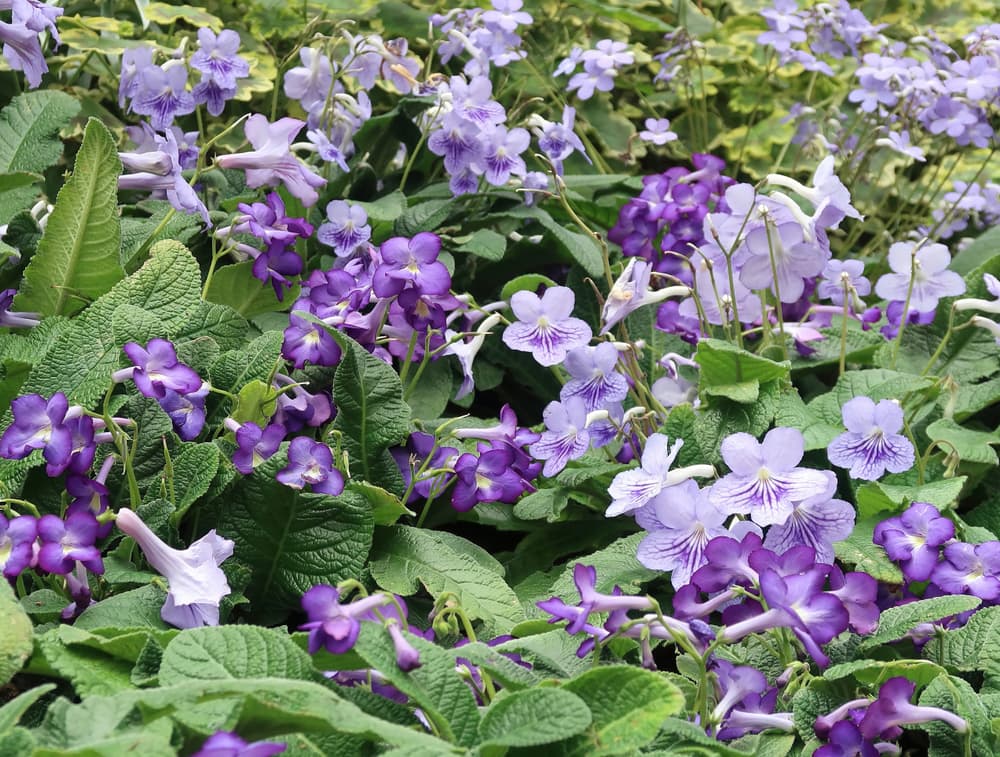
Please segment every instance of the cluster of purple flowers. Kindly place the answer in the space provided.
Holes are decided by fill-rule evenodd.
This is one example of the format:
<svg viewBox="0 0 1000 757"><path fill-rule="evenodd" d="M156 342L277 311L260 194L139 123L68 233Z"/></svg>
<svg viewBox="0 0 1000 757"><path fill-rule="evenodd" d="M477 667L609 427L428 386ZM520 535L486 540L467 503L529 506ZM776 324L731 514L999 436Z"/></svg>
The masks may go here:
<svg viewBox="0 0 1000 757"><path fill-rule="evenodd" d="M584 50L579 47L574 47L568 56L561 61L552 76L569 75L570 79L566 89L571 92L576 91L576 95L582 100L587 100L594 96L595 91L608 92L614 88L615 79L620 71L634 63L635 57L625 42L604 39L597 42L592 49ZM577 68L582 64L582 71L577 72Z"/></svg>
<svg viewBox="0 0 1000 757"><path fill-rule="evenodd" d="M214 233L217 238L229 243L235 254L248 256L255 261L252 270L253 276L266 284L270 282L279 301L284 299L284 293L294 285L294 279L300 276L304 267L303 259L294 249L295 241L312 236L313 228L304 218L286 216L284 203L278 193L270 192L263 203L238 204L239 213L228 226L217 229ZM237 234L250 235L264 245L263 251L254 246L232 239Z"/></svg>
<svg viewBox="0 0 1000 757"><path fill-rule="evenodd" d="M38 87L48 68L42 48L41 36L47 33L56 46L61 43L57 28L56 21L64 12L63 8L48 4L39 0L7 0L0 4L0 9L11 12L11 20L0 22L0 40L3 44L3 54L11 69L24 72L29 85L33 89Z"/></svg>
<svg viewBox="0 0 1000 757"><path fill-rule="evenodd" d="M431 26L442 34L444 39L438 46L438 54L442 64L447 64L451 59L464 55L469 57L462 71L469 77L489 75L491 66L503 67L526 56L526 52L521 49L522 39L518 32L520 27L530 25L533 20L530 14L522 10L523 0L492 0L490 11L482 8L454 9L444 14L433 14L430 18Z"/></svg>
<svg viewBox="0 0 1000 757"><path fill-rule="evenodd" d="M137 127L126 127L130 137L137 145L135 151L118 153L126 172L119 176L119 190L151 191L154 197L165 197L175 209L184 213L201 215L204 222L210 225L207 209L198 194L183 176L183 171L196 167L199 149L196 145L197 132L186 133L176 126L167 127L161 137L146 121Z"/></svg>
<svg viewBox="0 0 1000 757"><path fill-rule="evenodd" d="M953 184L953 189L942 196L937 206L932 211L932 217L935 222L936 238L943 240L951 238L967 230L980 231L1000 224L1000 184L992 181L973 183L955 180ZM917 229L920 233L929 232L932 227Z"/></svg>
<svg viewBox="0 0 1000 757"><path fill-rule="evenodd" d="M872 700L865 697L847 702L826 715L817 718L814 725L815 734L826 743L815 752L816 757L847 757L854 754L867 757L896 752L897 748L886 741L898 739L903 733L901 726L937 721L942 721L960 733L965 733L970 729L967 720L938 707L914 705L911 701L917 684L903 677L894 677L881 684L877 698Z"/></svg>
<svg viewBox="0 0 1000 757"><path fill-rule="evenodd" d="M541 471L542 466L525 451L525 447L539 440L540 435L527 428L518 426L515 412L505 404L500 413L500 424L489 428L463 428L452 432L456 438L478 440L474 452L460 452L457 448L440 445L432 435L418 432L411 435L406 446L391 449L409 491L408 502L427 501L427 506L453 484L450 502L455 511L465 512L484 502L501 502L513 505L522 494L536 490L531 483Z"/></svg>
<svg viewBox="0 0 1000 757"><path fill-rule="evenodd" d="M694 171L678 166L659 174L643 177L643 190L621 208L617 222L608 232L608 239L621 246L624 255L641 257L651 262L657 272L669 274L690 282L690 268L685 262L693 247L700 247L708 241L704 231L704 220L710 212L725 212L729 210L723 195L734 180L721 174L726 163L711 155L693 154Z"/></svg>
<svg viewBox="0 0 1000 757"><path fill-rule="evenodd" d="M209 113L216 116L221 114L227 101L236 95L238 79L249 76L249 63L238 54L240 39L238 33L231 30L223 30L217 35L209 29L203 28L198 31L198 49L190 56L189 65L201 74L201 81L188 91L189 72L183 58L173 57L161 65L154 64L155 51L152 47L144 46L129 49L122 55L122 69L119 84L119 103L123 108L128 102L130 112L147 116L153 128L162 131L167 129L177 117L193 113L197 105L205 105Z"/></svg>

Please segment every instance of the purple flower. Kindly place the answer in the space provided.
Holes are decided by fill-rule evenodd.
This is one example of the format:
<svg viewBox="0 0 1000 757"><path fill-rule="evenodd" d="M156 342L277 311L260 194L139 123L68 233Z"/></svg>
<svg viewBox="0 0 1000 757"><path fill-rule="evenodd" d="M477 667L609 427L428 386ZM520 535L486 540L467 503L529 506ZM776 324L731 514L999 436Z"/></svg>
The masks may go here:
<svg viewBox="0 0 1000 757"><path fill-rule="evenodd" d="M71 499L67 509L67 515L80 511L89 512L96 517L108 510L109 506L109 491L106 485L106 478L115 460L114 456L109 455L105 460L97 477L93 480L84 475L72 474L66 477L65 488ZM105 538L111 531L113 527L112 523L108 522L100 525L98 533L98 539Z"/></svg>
<svg viewBox="0 0 1000 757"><path fill-rule="evenodd" d="M191 94L196 104L204 104L209 114L213 116L221 115L225 107L226 102L236 96L236 87L228 88L223 88L215 81L205 76L193 89Z"/></svg>
<svg viewBox="0 0 1000 757"><path fill-rule="evenodd" d="M203 742L202 747L191 757L267 757L284 752L288 748L286 744L263 741L248 743L234 732L218 731Z"/></svg>
<svg viewBox="0 0 1000 757"><path fill-rule="evenodd" d="M440 128L431 133L427 141L428 148L432 153L443 157L446 170L452 175L458 174L482 156L483 148L480 138L481 128L478 124L465 118L459 112L451 111L442 118Z"/></svg>
<svg viewBox="0 0 1000 757"><path fill-rule="evenodd" d="M790 303L797 301L804 292L804 279L814 277L822 271L829 256L813 242L807 240L802 227L798 221L788 221L775 225L769 222L750 230L745 239L746 256L739 273L739 280L750 289L757 290L770 288L780 294L781 302Z"/></svg>
<svg viewBox="0 0 1000 757"><path fill-rule="evenodd" d="M166 388L163 397L157 398L159 405L170 418L175 431L182 440L191 441L199 435L204 427L206 418L205 402L211 387L208 382L203 382L197 391L184 394Z"/></svg>
<svg viewBox="0 0 1000 757"><path fill-rule="evenodd" d="M857 724L849 719L838 721L830 730L827 744L820 747L814 752L814 757L877 757L881 754L877 748L862 736Z"/></svg>
<svg viewBox="0 0 1000 757"><path fill-rule="evenodd" d="M950 255L946 245L929 243L919 247L914 242L899 242L891 245L888 255L888 261L893 273L884 274L876 283L875 292L886 300L904 302L908 300L911 311L927 312L936 310L940 298L961 295L965 290L965 283L960 275L946 269L950 262Z"/></svg>
<svg viewBox="0 0 1000 757"><path fill-rule="evenodd" d="M891 400L882 400L877 404L868 397L858 396L843 404L842 413L847 432L837 437L826 449L831 463L839 467L848 468L851 478L875 481L887 471L900 474L910 469L914 463L914 450L911 442L898 432L902 430L904 423L903 411L899 404Z"/></svg>
<svg viewBox="0 0 1000 757"><path fill-rule="evenodd" d="M864 219L852 205L850 192L835 174L835 158L830 154L820 162L813 176L812 187L806 187L792 178L778 174L770 174L767 178L768 183L789 188L811 203L815 207L813 221L823 228L836 228L845 216L860 220Z"/></svg>
<svg viewBox="0 0 1000 757"><path fill-rule="evenodd" d="M564 469L568 461L578 459L584 455L590 446L590 437L586 428L587 410L583 400L578 397L570 397L562 402L550 402L545 409L543 416L546 428L539 440L529 447L532 456L539 460L546 460L542 473L545 477L552 478Z"/></svg>
<svg viewBox="0 0 1000 757"><path fill-rule="evenodd" d="M320 427L333 416L333 408L329 395L321 391L311 394L303 387L295 384L294 380L277 373L274 380L275 389L287 388L278 394L276 412L270 421L283 425L288 432L296 432L305 426Z"/></svg>
<svg viewBox="0 0 1000 757"><path fill-rule="evenodd" d="M538 140L539 147L551 161L557 172L561 175L563 162L575 151L579 152L588 160L584 146L574 129L576 110L569 106L564 106L561 122L550 122L536 115L532 116L529 121Z"/></svg>
<svg viewBox="0 0 1000 757"><path fill-rule="evenodd" d="M881 610L876 602L879 590L879 583L865 572L852 572L845 574L835 565L829 576L830 593L839 598L844 604L849 616L849 627L856 633L865 635L874 631L878 624Z"/></svg>
<svg viewBox="0 0 1000 757"><path fill-rule="evenodd" d="M212 30L203 27L198 30L199 49L190 58L190 66L203 74L203 82L210 80L223 89L236 89L237 79L249 76L250 67L248 62L237 54L240 44L240 38L237 32L226 29L221 30L217 36Z"/></svg>
<svg viewBox="0 0 1000 757"><path fill-rule="evenodd" d="M642 452L640 467L617 474L609 487L608 491L613 500L605 513L607 518L636 510L644 505L666 488L680 483L694 476L700 477L714 475L714 468L706 465L696 465L671 471L670 467L678 455L683 444L683 439L676 439L672 446L665 435L657 433L649 436Z"/></svg>
<svg viewBox="0 0 1000 757"><path fill-rule="evenodd" d="M897 562L909 581L925 581L929 579L938 561L940 546L954 537L954 525L951 520L942 516L933 505L916 502L898 516L887 519L876 526L873 536L874 543L884 548L890 559Z"/></svg>
<svg viewBox="0 0 1000 757"><path fill-rule="evenodd" d="M180 62L169 62L164 67L150 66L143 68L139 76L140 87L133 100L131 107L134 113L150 116L150 123L154 129L162 131L171 125L175 117L192 113L195 108L195 99L186 89L188 74L186 67Z"/></svg>
<svg viewBox="0 0 1000 757"><path fill-rule="evenodd" d="M124 107L126 100L133 97L140 91L142 70L153 66L153 57L154 51L152 47L145 45L127 49L122 54L118 101L120 107Z"/></svg>
<svg viewBox="0 0 1000 757"><path fill-rule="evenodd" d="M822 272L822 278L817 287L817 293L820 298L829 300L837 305L843 305L846 291L849 298L852 294L852 288L859 298L868 295L871 291L871 282L863 275L864 265L861 261L853 260L839 260L833 259L828 261Z"/></svg>
<svg viewBox="0 0 1000 757"><path fill-rule="evenodd" d="M945 546L943 552L943 561L936 566L931 576L931 581L949 594L969 594L991 602L1000 597L1000 542L991 541L974 545L961 542L953 542Z"/></svg>
<svg viewBox="0 0 1000 757"><path fill-rule="evenodd" d="M18 328L23 327L33 327L39 324L41 317L39 313L19 312L13 312L8 309L12 306L14 297L18 294L16 289L7 289L0 292L0 327Z"/></svg>
<svg viewBox="0 0 1000 757"><path fill-rule="evenodd" d="M410 436L405 447L394 447L390 451L399 468L405 484L408 488L412 484L412 489L408 502L412 503L424 499L437 498L451 482L453 476L445 472L427 472L443 468L450 468L459 455L457 448L436 445L435 437L431 434L420 432L413 432ZM414 483L412 478L426 462L427 467ZM428 463L426 458L433 453Z"/></svg>
<svg viewBox="0 0 1000 757"><path fill-rule="evenodd" d="M474 360L485 341L485 337L492 332L488 331L501 321L501 314L494 313L477 326L474 335L467 340L451 329L446 329L444 336L448 346L442 351L442 355L452 355L457 358L462 370L463 380L454 398L456 400L461 399L471 393L475 387L473 368Z"/></svg>
<svg viewBox="0 0 1000 757"><path fill-rule="evenodd" d="M292 279L299 276L303 271L304 263L301 257L295 250L285 246L285 243L278 242L270 244L265 252L257 256L252 267L252 275L263 283L271 283L278 301L282 302L285 292L294 286Z"/></svg>
<svg viewBox="0 0 1000 757"><path fill-rule="evenodd" d="M320 325L292 313L289 317L289 326L285 329L281 355L286 359L292 361L295 368L301 369L308 363L324 366L333 366L339 363L341 356L341 350L335 339Z"/></svg>
<svg viewBox="0 0 1000 757"><path fill-rule="evenodd" d="M720 592L735 583L747 585L758 580L758 572L750 564L750 556L763 547L760 533L749 531L740 540L728 535L713 538L704 549L705 564L692 575L691 583L693 588L710 593Z"/></svg>
<svg viewBox="0 0 1000 757"><path fill-rule="evenodd" d="M799 430L779 427L770 430L761 443L747 433L739 433L728 436L723 442L721 448L722 457L732 472L714 484L711 490L711 500L726 514L748 514L760 526L783 524L792 514L794 503L825 493L829 479L821 471L796 467L804 455L804 438Z"/></svg>
<svg viewBox="0 0 1000 757"><path fill-rule="evenodd" d="M805 545L815 549L817 562L833 564L834 558L833 544L849 537L852 533L855 521L855 510L849 503L833 497L837 487L836 475L828 471L821 471L827 482L825 491L795 504L785 523L770 526L763 546L779 555L797 546Z"/></svg>
<svg viewBox="0 0 1000 757"><path fill-rule="evenodd" d="M504 186L512 175L523 176L526 171L525 161L519 156L529 147L530 134L523 128L508 129L498 125L484 141L483 152L481 159L487 181L495 186Z"/></svg>
<svg viewBox="0 0 1000 757"><path fill-rule="evenodd" d="M233 554L234 542L217 535L214 528L183 551L175 549L164 543L131 509L123 508L117 514L116 523L119 529L136 541L150 565L168 581L169 590L160 614L164 621L180 629L219 624L219 602L231 592L225 575L219 565Z"/></svg>
<svg viewBox="0 0 1000 757"><path fill-rule="evenodd" d="M152 133L152 144L136 153L118 153L126 169L140 169L136 172L121 175L118 180L119 190L133 190L162 191L175 209L190 214L200 214L206 224L210 223L207 209L201 199L182 174L184 163L181 157L177 135L183 133L174 126L165 132L165 137Z"/></svg>
<svg viewBox="0 0 1000 757"><path fill-rule="evenodd" d="M910 700L915 690L915 683L903 677L893 677L881 685L878 698L870 704L859 725L860 732L865 738L872 739L881 737L888 732L887 738L895 738L898 734L898 727L905 724L923 723L934 720L941 720L959 732L964 733L968 731L968 723L962 718L948 711L935 707L913 705Z"/></svg>
<svg viewBox="0 0 1000 757"><path fill-rule="evenodd" d="M292 142L305 124L300 120L285 117L270 124L264 115L254 114L245 122L244 131L254 150L249 152L218 156L215 161L221 168L244 169L248 186L255 188L283 183L287 190L307 207L314 205L318 199L316 188L324 185L327 181L308 169L290 150Z"/></svg>
<svg viewBox="0 0 1000 757"><path fill-rule="evenodd" d="M55 463L68 460L73 451L73 433L66 421L81 414L82 409L77 406L70 407L65 394L57 392L48 400L37 394L19 396L11 402L13 421L0 438L0 457L15 460L23 459L34 449L45 449L46 460Z"/></svg>
<svg viewBox="0 0 1000 757"><path fill-rule="evenodd" d="M461 512L468 511L481 502L500 502L512 504L523 492L534 489L513 467L515 456L513 448L507 445L493 449L480 445L480 454L464 453L454 463L455 479L455 486L452 493L451 502L452 507Z"/></svg>
<svg viewBox="0 0 1000 757"><path fill-rule="evenodd" d="M326 55L313 48L303 47L298 51L302 66L290 68L284 75L284 91L287 97L298 100L305 111L310 111L318 104L322 105L330 93L334 84L332 63Z"/></svg>
<svg viewBox="0 0 1000 757"><path fill-rule="evenodd" d="M602 312L601 319L603 326L600 334L604 334L628 315L643 306L659 302L670 296L684 295L690 293L687 287L670 287L654 292L650 289L650 281L653 265L648 261L641 258L631 257L624 270L612 286Z"/></svg>
<svg viewBox="0 0 1000 757"><path fill-rule="evenodd" d="M368 218L363 208L340 200L329 202L326 208L327 223L322 224L317 231L317 239L323 244L332 247L337 257L350 257L358 248L371 238L371 228L367 222Z"/></svg>
<svg viewBox="0 0 1000 757"><path fill-rule="evenodd" d="M277 243L291 244L300 238L308 238L313 232L313 227L305 219L286 215L284 202L277 192L269 192L263 203L239 204L238 209L242 212L234 220L232 226L218 229L214 232L216 237L223 240L235 233L245 233L253 235L267 246Z"/></svg>
<svg viewBox="0 0 1000 757"><path fill-rule="evenodd" d="M286 434L286 430L281 424L272 423L263 429L255 423L247 422L239 425L234 431L238 449L233 453L233 462L236 469L241 473L245 475L252 473L255 467L271 457L277 452Z"/></svg>
<svg viewBox="0 0 1000 757"><path fill-rule="evenodd" d="M617 365L619 356L617 349L607 341L594 346L584 346L576 348L567 353L563 366L572 379L564 385L559 397L564 401L571 397L578 397L582 399L587 412L603 408L612 403L623 401L628 394L628 383L624 376L614 370Z"/></svg>
<svg viewBox="0 0 1000 757"><path fill-rule="evenodd" d="M34 556L34 545L37 534L37 522L35 517L24 515L9 519L0 513L0 567L5 578L14 579L22 572L31 566Z"/></svg>
<svg viewBox="0 0 1000 757"><path fill-rule="evenodd" d="M512 350L530 352L538 363L544 366L556 365L564 360L568 351L587 344L592 336L591 328L586 322L571 316L575 299L573 291L566 287L556 286L547 288L540 299L534 292L518 291L511 297L510 306L518 320L508 326L501 337L504 342Z"/></svg>
<svg viewBox="0 0 1000 757"><path fill-rule="evenodd" d="M117 371L113 376L114 382L120 382L131 378L140 392L146 397L159 399L164 397L168 390L182 394L194 393L200 389L203 382L196 372L188 366L179 362L173 344L166 339L154 338L149 341L145 348L135 342L127 342L122 349L135 366Z"/></svg>
<svg viewBox="0 0 1000 757"><path fill-rule="evenodd" d="M65 574L73 570L77 561L85 565L88 569L97 574L104 573L104 568L100 550L95 545L100 525L92 513L79 511L68 515L65 521L55 515L44 515L37 521L37 531L41 545L37 557L39 568L53 574Z"/></svg>
<svg viewBox="0 0 1000 757"><path fill-rule="evenodd" d="M309 631L308 651L311 655L325 647L331 654L343 654L352 648L360 632L360 620L365 619L374 609L383 607L391 602L391 597L384 594L376 594L356 600L348 604L340 604L340 589L324 584L311 587L302 597L302 606L310 620L299 629Z"/></svg>
<svg viewBox="0 0 1000 757"><path fill-rule="evenodd" d="M647 118L644 122L646 129L639 132L639 138L647 142L660 146L678 139L678 135L674 132L670 130L670 121L665 118Z"/></svg>
<svg viewBox="0 0 1000 757"><path fill-rule="evenodd" d="M292 440L288 449L288 465L276 474L276 479L281 483L291 488L301 490L308 484L312 491L337 496L345 489L343 475L334 466L333 455L329 447L308 437L301 436Z"/></svg>
<svg viewBox="0 0 1000 757"><path fill-rule="evenodd" d="M585 631L603 638L609 634L606 629L599 629L586 623L592 613L611 613L618 620L624 621L624 613L630 610L645 610L651 607L649 598L644 596L624 596L616 585L611 595L598 593L596 587L597 574L594 567L578 563L574 566L573 577L581 602L577 605L569 605L557 596L537 603L538 607L552 616L548 622L553 623L563 620L569 621L566 631L572 635Z"/></svg>
<svg viewBox="0 0 1000 757"><path fill-rule="evenodd" d="M43 75L49 70L41 47L38 31L30 28L14 17L14 23L0 22L0 39L3 43L3 54L12 70L23 71L30 87L34 89L40 85ZM22 0L13 0L13 4L22 9L28 4Z"/></svg>
<svg viewBox="0 0 1000 757"><path fill-rule="evenodd" d="M382 243L380 249L382 262L374 271L372 277L372 289L377 297L389 297L400 294L408 283L424 295L442 295L447 293L451 286L451 277L444 264L438 260L442 240L435 233L421 232L409 239L404 237L394 237Z"/></svg>

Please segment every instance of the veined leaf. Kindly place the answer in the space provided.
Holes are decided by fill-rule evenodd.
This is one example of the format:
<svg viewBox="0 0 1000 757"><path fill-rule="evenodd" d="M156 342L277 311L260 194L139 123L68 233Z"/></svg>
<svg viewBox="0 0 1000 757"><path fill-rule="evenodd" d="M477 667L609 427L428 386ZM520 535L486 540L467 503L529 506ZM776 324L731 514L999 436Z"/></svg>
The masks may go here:
<svg viewBox="0 0 1000 757"><path fill-rule="evenodd" d="M120 234L117 200L117 180L121 170L115 142L107 128L94 118L87 125L82 146L77 156L73 174L61 189L36 252L24 273L24 283L16 303L18 309L50 315L67 315L79 310L83 303L73 295L93 298L102 295L124 276L119 262Z"/></svg>
<svg viewBox="0 0 1000 757"><path fill-rule="evenodd" d="M75 116L80 108L80 104L67 94L54 90L37 90L20 95L10 102L0 113L0 172L5 173L19 171L40 172L54 164L62 154L63 146L58 137L59 130Z"/></svg>

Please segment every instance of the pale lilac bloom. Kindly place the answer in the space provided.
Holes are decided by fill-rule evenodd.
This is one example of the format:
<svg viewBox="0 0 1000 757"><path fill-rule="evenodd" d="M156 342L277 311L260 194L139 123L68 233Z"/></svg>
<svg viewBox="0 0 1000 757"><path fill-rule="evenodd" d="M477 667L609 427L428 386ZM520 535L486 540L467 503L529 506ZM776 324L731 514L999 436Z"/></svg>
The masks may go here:
<svg viewBox="0 0 1000 757"><path fill-rule="evenodd" d="M521 10L523 4L522 0L492 0L493 10L485 11L482 15L482 20L487 24L495 25L506 32L515 32L518 26L531 24L533 20L531 15Z"/></svg>
<svg viewBox="0 0 1000 757"><path fill-rule="evenodd" d="M124 168L133 172L120 175L118 181L119 190L134 190L162 191L175 209L184 213L200 215L205 223L211 225L208 211L198 194L183 176L184 165L176 135L183 134L178 128L170 127L163 138L153 132L153 148L133 153L118 153ZM139 145L142 149L148 145Z"/></svg>
<svg viewBox="0 0 1000 757"><path fill-rule="evenodd" d="M835 174L835 156L829 155L820 162L813 176L811 187L806 187L793 178L778 174L768 174L767 183L790 189L813 205L815 209L813 218L814 222L825 228L836 228L845 216L860 220L864 219L851 203L850 192Z"/></svg>
<svg viewBox="0 0 1000 757"><path fill-rule="evenodd" d="M145 69L153 66L154 49L146 44L138 47L126 49L122 54L118 101L120 107L124 107L127 99L132 98L141 90L141 73Z"/></svg>
<svg viewBox="0 0 1000 757"><path fill-rule="evenodd" d="M897 153L911 158L919 162L925 162L926 159L924 150L911 143L910 135L908 130L904 129L900 131L887 131L886 136L876 140L875 144L892 150Z"/></svg>
<svg viewBox="0 0 1000 757"><path fill-rule="evenodd" d="M327 222L321 225L317 231L316 238L323 244L332 247L337 257L350 257L362 245L370 241L371 229L366 212L359 205L352 205L340 199L328 203L326 210Z"/></svg>
<svg viewBox="0 0 1000 757"><path fill-rule="evenodd" d="M568 287L556 286L547 288L541 298L533 292L520 290L511 297L510 305L518 320L510 324L503 333L502 340L512 350L530 352L538 363L544 366L556 365L564 360L568 351L587 344L592 336L592 330L586 322L570 315L574 307L575 295Z"/></svg>
<svg viewBox="0 0 1000 757"><path fill-rule="evenodd" d="M935 310L941 298L960 295L965 291L965 283L960 275L946 269L951 261L949 250L945 245L933 243L920 246L912 242L898 242L889 247L888 262L893 272L883 275L876 284L875 292L885 300L906 302L908 298L910 311L930 312ZM911 293L910 288L911 276L913 280Z"/></svg>
<svg viewBox="0 0 1000 757"><path fill-rule="evenodd" d="M797 467L804 453L804 438L798 429L778 427L769 431L761 443L748 433L731 434L723 442L721 448L722 457L732 472L714 484L711 490L712 501L726 514L749 514L755 523L761 526L782 524L792 515L795 503L825 493L828 480L822 471Z"/></svg>
<svg viewBox="0 0 1000 757"><path fill-rule="evenodd" d="M693 477L704 477L714 475L714 469L708 465L695 465L671 471L670 468L684 443L682 439L676 439L672 446L665 435L656 433L649 436L642 453L640 467L617 474L609 487L609 494L613 500L605 514L610 517L633 511L643 506L667 487L673 486Z"/></svg>
<svg viewBox="0 0 1000 757"><path fill-rule="evenodd" d="M625 377L616 371L619 355L617 349L610 342L603 342L593 347L586 345L571 350L565 358L564 367L571 377L559 393L563 402L572 396L581 398L587 412L602 408L611 403L623 401L628 393L628 383Z"/></svg>
<svg viewBox="0 0 1000 757"><path fill-rule="evenodd" d="M764 317L760 299L753 291L743 284L734 271L733 284L731 289L726 260L721 250L715 243L705 243L691 259L694 270L694 288L706 320L712 325L724 325L732 321L737 311L741 323L753 323L759 321ZM701 316L694 296L681 301L677 311L679 316L698 322Z"/></svg>
<svg viewBox="0 0 1000 757"><path fill-rule="evenodd" d="M509 130L503 126L498 126L483 141L482 167L487 181L494 186L504 186L512 176L523 176L526 171L525 161L520 156L528 147L530 140L529 132L522 128L516 128Z"/></svg>
<svg viewBox="0 0 1000 757"><path fill-rule="evenodd" d="M0 39L3 43L3 54L12 70L23 71L30 87L34 89L40 85L43 75L49 70L41 46L39 35L40 29L33 29L31 24L25 24L26 17L33 14L32 6L25 0L15 0L6 6L13 9L13 23L0 22ZM52 35L58 45L58 33ZM61 7L57 13L63 13Z"/></svg>
<svg viewBox="0 0 1000 757"><path fill-rule="evenodd" d="M670 130L670 121L665 118L656 119L654 118L648 118L644 120L645 130L639 131L639 138L647 142L660 146L678 139L678 135L674 132Z"/></svg>
<svg viewBox="0 0 1000 757"><path fill-rule="evenodd" d="M149 116L152 127L158 130L164 130L171 125L175 117L192 113L195 109L195 100L191 93L186 91L188 75L186 67L181 63L168 62L164 67L152 66L143 69L139 77L140 87L132 102L132 111L138 114Z"/></svg>
<svg viewBox="0 0 1000 757"><path fill-rule="evenodd" d="M682 296L690 293L689 288L682 286L668 287L655 291L650 288L652 269L652 263L640 257L630 257L625 268L613 285L603 307L601 320L603 324L600 334L604 334L631 313L643 306L660 302L671 296Z"/></svg>
<svg viewBox="0 0 1000 757"><path fill-rule="evenodd" d="M836 475L828 471L821 471L827 482L825 491L795 504L791 514L783 524L771 526L763 543L764 547L780 555L797 546L805 545L815 549L817 562L831 564L834 560L833 544L849 537L852 533L855 521L855 511L852 504L833 497L837 486Z"/></svg>
<svg viewBox="0 0 1000 757"><path fill-rule="evenodd" d="M542 473L547 478L553 477L564 469L569 460L576 460L583 456L590 446L590 438L586 427L587 409L581 398L573 396L566 399L562 402L550 402L544 410L543 417L546 429L542 434L540 439L528 448L534 459L546 461Z"/></svg>
<svg viewBox="0 0 1000 757"><path fill-rule="evenodd" d="M715 537L731 535L724 524L727 517L709 499L707 490L700 490L696 482L690 479L663 490L634 513L637 523L648 532L639 544L637 558L645 567L671 573L672 586L679 588L688 584L694 571L707 563L703 553L709 541ZM741 521L752 528L757 528L746 521Z"/></svg>
<svg viewBox="0 0 1000 757"><path fill-rule="evenodd" d="M575 151L580 153L590 162L580 137L575 133L574 129L576 110L569 106L564 106L561 122L550 122L534 114L529 119L529 123L538 140L539 147L551 161L557 172L561 175L563 162Z"/></svg>
<svg viewBox="0 0 1000 757"><path fill-rule="evenodd" d="M951 64L950 75L944 84L949 91L955 93L961 93L971 100L986 100L994 98L1000 88L1000 72L997 68L997 61L985 55L977 55L967 61L963 60L958 60Z"/></svg>
<svg viewBox="0 0 1000 757"><path fill-rule="evenodd" d="M190 66L204 74L203 79L211 79L222 89L236 89L237 79L249 76L250 67L248 62L237 54L240 44L239 34L233 30L222 29L217 36L211 29L203 27L198 32L199 49L190 58Z"/></svg>
<svg viewBox="0 0 1000 757"><path fill-rule="evenodd" d="M461 399L469 394L474 388L473 363L491 328L501 321L500 314L493 314L481 323L476 330L475 334L467 341L451 329L447 329L444 335L448 346L442 351L442 355L453 355L458 359L463 375L463 380L455 396L456 400Z"/></svg>
<svg viewBox="0 0 1000 757"><path fill-rule="evenodd" d="M845 287L849 297L852 288L859 297L868 295L871 291L871 283L864 275L864 264L857 260L843 260L831 259L826 265L822 272L822 278L817 285L817 294L822 299L826 299L837 305L843 305L845 297Z"/></svg>
<svg viewBox="0 0 1000 757"><path fill-rule="evenodd" d="M822 271L830 254L806 239L802 226L796 220L775 225L770 223L754 228L747 234L745 248L748 254L740 269L739 280L751 290L771 289L780 295L781 303L795 303L803 295L806 279L816 276Z"/></svg>
<svg viewBox="0 0 1000 757"><path fill-rule="evenodd" d="M489 78L485 76L474 76L468 82L462 76L454 76L449 79L448 86L451 96L453 110L464 118L480 126L504 124L506 117L506 112L502 105L492 99L492 84Z"/></svg>
<svg viewBox="0 0 1000 757"><path fill-rule="evenodd" d="M234 542L217 535L214 529L182 551L165 544L131 509L123 508L117 513L116 524L121 531L135 540L151 566L167 579L169 588L166 600L161 610L161 616L166 622L179 628L187 628L219 624L219 604L222 598L231 593L226 577L219 565L233 554Z"/></svg>
<svg viewBox="0 0 1000 757"><path fill-rule="evenodd" d="M556 77L564 75L569 75L575 72L577 68L583 59L583 49L575 45L571 50L568 56L560 61L557 67L553 72L552 76Z"/></svg>
<svg viewBox="0 0 1000 757"><path fill-rule="evenodd" d="M318 50L304 46L298 53L302 65L288 70L284 76L284 92L289 98L298 100L306 111L311 111L316 105L325 103L334 85L333 76L333 65L328 57Z"/></svg>
<svg viewBox="0 0 1000 757"><path fill-rule="evenodd" d="M255 114L246 121L244 131L254 150L249 152L224 155L216 158L216 162L221 168L244 169L248 186L255 188L283 183L288 191L307 207L314 205L318 199L316 188L327 183L324 179L310 170L289 150L296 136L305 124L301 120L285 117L270 124L263 114Z"/></svg>
<svg viewBox="0 0 1000 757"><path fill-rule="evenodd" d="M444 116L439 129L431 133L427 141L428 148L431 152L444 158L444 165L449 174L457 174L482 156L483 149L480 137L480 127L475 123L463 117L459 113L452 111Z"/></svg>
<svg viewBox="0 0 1000 757"><path fill-rule="evenodd" d="M904 414L899 404L891 400L882 400L877 404L868 397L858 396L843 404L842 413L847 432L837 437L828 447L827 452L831 463L839 467L848 468L851 478L875 481L887 472L902 473L912 468L915 459L913 446L907 437L899 433L904 427Z"/></svg>

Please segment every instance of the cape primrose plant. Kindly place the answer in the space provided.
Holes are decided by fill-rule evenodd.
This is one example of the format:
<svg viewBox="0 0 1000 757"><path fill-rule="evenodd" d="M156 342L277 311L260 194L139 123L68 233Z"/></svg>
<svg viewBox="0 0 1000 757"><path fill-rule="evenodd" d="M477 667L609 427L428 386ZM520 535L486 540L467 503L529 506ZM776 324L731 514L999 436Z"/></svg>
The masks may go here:
<svg viewBox="0 0 1000 757"><path fill-rule="evenodd" d="M659 2L508 0L454 4L373 2L357 10L322 2L70 3L59 0L0 1L0 755L519 755L992 755L1000 752L1000 497L996 485L1000 436L1000 10L984 0L944 14L936 3L805 0Z"/></svg>

